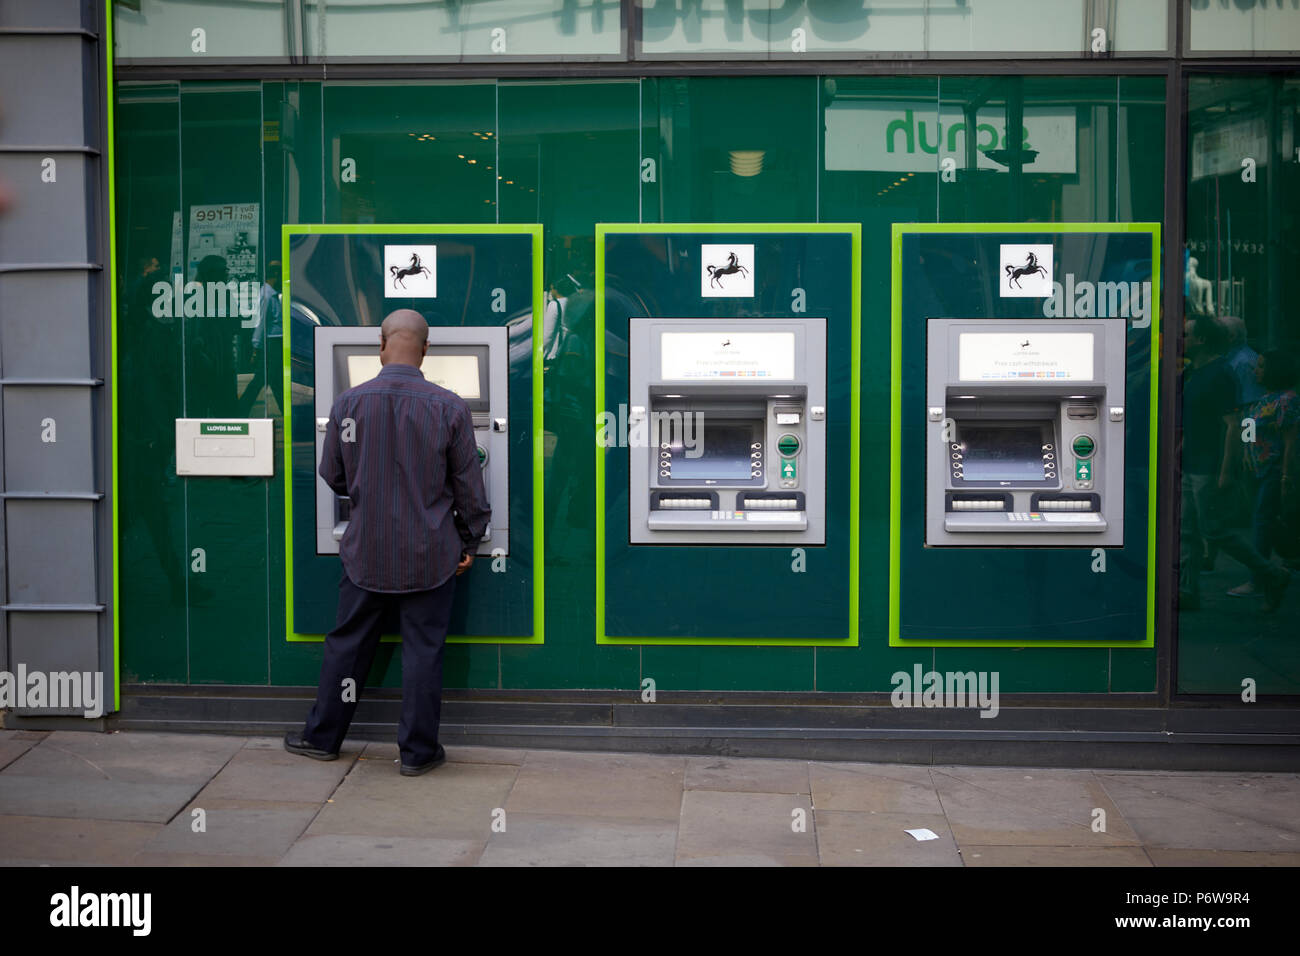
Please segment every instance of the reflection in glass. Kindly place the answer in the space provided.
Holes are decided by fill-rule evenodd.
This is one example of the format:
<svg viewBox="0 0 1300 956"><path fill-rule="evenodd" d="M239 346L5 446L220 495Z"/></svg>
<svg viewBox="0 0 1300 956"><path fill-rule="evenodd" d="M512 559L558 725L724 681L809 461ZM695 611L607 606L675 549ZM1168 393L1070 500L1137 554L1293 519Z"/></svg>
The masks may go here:
<svg viewBox="0 0 1300 956"><path fill-rule="evenodd" d="M1300 597L1293 578L1300 565L1300 405L1296 398L1300 318L1293 305L1300 296L1300 274L1292 267L1300 256L1300 228L1292 212L1300 198L1300 169L1292 160L1300 108L1300 81L1294 75L1198 76L1189 80L1186 245L1182 265L1187 322L1180 387L1182 484L1178 686L1182 692L1239 694L1244 675L1256 679L1260 693L1300 693L1294 620Z"/></svg>
<svg viewBox="0 0 1300 956"><path fill-rule="evenodd" d="M620 0L423 0L394 3L389 0L308 0L306 5L306 52L312 57L448 57L481 59L502 56L532 56L564 59L619 55L622 44L622 18Z"/></svg>
<svg viewBox="0 0 1300 956"><path fill-rule="evenodd" d="M244 58L284 59L292 53L287 44L285 4L282 0L263 0L249 3L236 0L138 0L134 4L113 3L115 53L118 58Z"/></svg>

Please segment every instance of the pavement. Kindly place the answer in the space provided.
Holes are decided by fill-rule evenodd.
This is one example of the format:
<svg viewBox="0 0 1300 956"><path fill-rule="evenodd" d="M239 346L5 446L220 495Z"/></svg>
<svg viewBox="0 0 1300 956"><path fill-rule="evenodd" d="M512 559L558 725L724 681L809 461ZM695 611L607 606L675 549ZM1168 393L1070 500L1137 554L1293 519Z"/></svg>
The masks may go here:
<svg viewBox="0 0 1300 956"><path fill-rule="evenodd" d="M0 730L0 865L236 865L343 866L436 865L535 866L539 865L1240 866L1300 866L1300 774L1111 771L877 764L450 746L446 765L420 777L400 777L395 743L349 742L337 761L321 762L284 752L280 738L126 732L98 733ZM934 837L919 840L907 831L928 830Z"/></svg>

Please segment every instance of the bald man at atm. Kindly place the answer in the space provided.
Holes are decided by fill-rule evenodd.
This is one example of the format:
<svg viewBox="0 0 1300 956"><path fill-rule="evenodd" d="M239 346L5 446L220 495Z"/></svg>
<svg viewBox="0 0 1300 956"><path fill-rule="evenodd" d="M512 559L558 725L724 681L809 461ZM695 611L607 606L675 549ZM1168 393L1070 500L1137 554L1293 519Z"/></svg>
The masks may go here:
<svg viewBox="0 0 1300 956"><path fill-rule="evenodd" d="M380 372L376 377L339 395L330 412L318 474L335 493L351 499L350 521L340 543L342 566L336 628L326 636L318 696L302 731L285 734L286 750L321 760L337 759L378 646L385 613L395 609L400 619L402 642L402 703L398 737L401 775L420 775L446 762L445 749L438 740L442 687L443 654L457 577L469 569L490 517L469 407L457 394L426 380L420 368L428 345L428 322L417 312L405 308L389 314L381 325Z"/></svg>

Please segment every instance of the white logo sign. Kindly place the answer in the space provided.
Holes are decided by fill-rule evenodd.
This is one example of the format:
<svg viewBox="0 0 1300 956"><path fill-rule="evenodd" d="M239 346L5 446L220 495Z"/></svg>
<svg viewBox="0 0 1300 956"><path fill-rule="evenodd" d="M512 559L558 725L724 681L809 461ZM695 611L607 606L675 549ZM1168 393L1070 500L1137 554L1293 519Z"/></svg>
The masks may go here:
<svg viewBox="0 0 1300 956"><path fill-rule="evenodd" d="M999 284L1001 297L1044 298L1053 295L1053 247L1049 244L1002 244L1000 250Z"/></svg>
<svg viewBox="0 0 1300 956"><path fill-rule="evenodd" d="M385 298L436 298L436 245L384 245Z"/></svg>
<svg viewBox="0 0 1300 956"><path fill-rule="evenodd" d="M754 293L754 279L752 270L754 262L754 245L717 245L701 244L701 296L706 297L752 297Z"/></svg>

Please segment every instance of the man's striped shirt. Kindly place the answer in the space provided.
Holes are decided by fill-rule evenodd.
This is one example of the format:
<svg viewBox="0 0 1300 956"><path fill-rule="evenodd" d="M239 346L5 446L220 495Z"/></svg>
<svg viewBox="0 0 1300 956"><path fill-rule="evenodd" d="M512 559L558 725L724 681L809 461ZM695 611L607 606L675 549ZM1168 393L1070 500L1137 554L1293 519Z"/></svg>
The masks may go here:
<svg viewBox="0 0 1300 956"><path fill-rule="evenodd" d="M389 362L374 379L339 394L330 413L318 474L336 493L351 498L351 519L341 541L340 554L347 575L357 587L376 592L408 592L434 589L452 577L463 553L473 553L491 518L468 407L457 394L427 381L417 367Z"/></svg>

